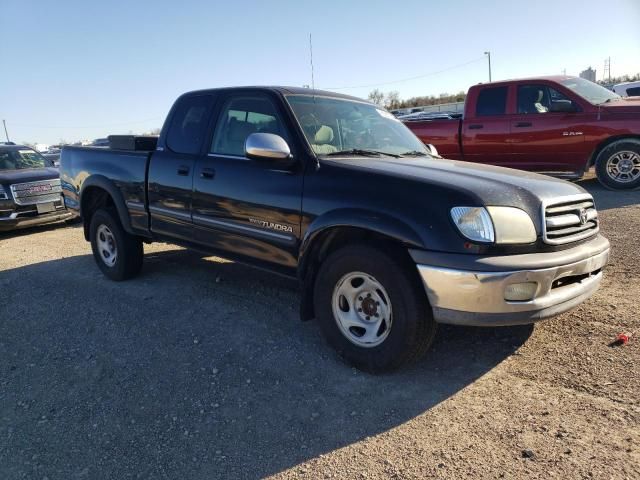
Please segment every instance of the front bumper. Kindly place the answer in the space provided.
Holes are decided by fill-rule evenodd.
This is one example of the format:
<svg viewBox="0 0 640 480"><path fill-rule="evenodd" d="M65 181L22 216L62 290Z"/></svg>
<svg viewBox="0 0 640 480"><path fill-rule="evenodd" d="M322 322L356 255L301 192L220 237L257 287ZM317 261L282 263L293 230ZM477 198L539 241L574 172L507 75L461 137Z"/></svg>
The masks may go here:
<svg viewBox="0 0 640 480"><path fill-rule="evenodd" d="M75 213L65 209L49 213L35 216L23 217L17 216L14 214L0 218L0 231L7 231L39 225L72 219Z"/></svg>
<svg viewBox="0 0 640 480"><path fill-rule="evenodd" d="M589 242L567 250L545 253L491 257L483 257L468 255L436 254L419 251L411 251L421 277L436 320L441 323L481 326L496 326L526 324L565 312L583 302L597 290L602 278L602 268L607 264L610 248L608 240L600 235ZM532 299L525 301L505 301L505 288L509 285L522 282L536 282L538 286Z"/></svg>

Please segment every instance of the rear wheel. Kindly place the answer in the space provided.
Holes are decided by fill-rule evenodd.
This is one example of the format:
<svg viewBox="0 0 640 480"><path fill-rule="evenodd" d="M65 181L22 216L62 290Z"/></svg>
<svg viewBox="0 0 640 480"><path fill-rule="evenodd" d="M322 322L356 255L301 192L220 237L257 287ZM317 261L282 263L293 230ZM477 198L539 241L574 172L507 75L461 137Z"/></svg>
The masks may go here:
<svg viewBox="0 0 640 480"><path fill-rule="evenodd" d="M90 238L94 259L103 273L112 280L119 281L130 279L137 275L142 267L143 257L143 247L142 242L139 238L129 234L123 228L115 211L102 209L94 213L91 220L90 229Z"/></svg>
<svg viewBox="0 0 640 480"><path fill-rule="evenodd" d="M345 247L333 253L323 262L316 279L314 296L315 310L323 333L327 340L345 360L362 370L377 373L394 370L421 357L432 343L436 332L436 325L423 288L411 270L414 266L393 257L379 249L363 245Z"/></svg>
<svg viewBox="0 0 640 480"><path fill-rule="evenodd" d="M615 141L603 149L598 156L596 160L596 169L597 177L601 184L607 188L612 189L634 189L640 187L640 140L630 139Z"/></svg>

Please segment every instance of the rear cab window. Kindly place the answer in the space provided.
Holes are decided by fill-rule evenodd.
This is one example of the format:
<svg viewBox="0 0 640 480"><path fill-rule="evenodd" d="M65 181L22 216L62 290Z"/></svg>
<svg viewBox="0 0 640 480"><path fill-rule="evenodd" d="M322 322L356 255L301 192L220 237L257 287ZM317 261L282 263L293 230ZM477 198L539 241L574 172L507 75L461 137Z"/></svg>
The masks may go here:
<svg viewBox="0 0 640 480"><path fill-rule="evenodd" d="M166 144L169 149L175 153L188 154L199 154L203 141L206 136L214 100L212 95L194 95L181 98L175 108L167 134Z"/></svg>
<svg viewBox="0 0 640 480"><path fill-rule="evenodd" d="M506 113L508 86L502 86L500 87L493 87L481 89L478 95L476 105L476 117L486 116L503 115Z"/></svg>

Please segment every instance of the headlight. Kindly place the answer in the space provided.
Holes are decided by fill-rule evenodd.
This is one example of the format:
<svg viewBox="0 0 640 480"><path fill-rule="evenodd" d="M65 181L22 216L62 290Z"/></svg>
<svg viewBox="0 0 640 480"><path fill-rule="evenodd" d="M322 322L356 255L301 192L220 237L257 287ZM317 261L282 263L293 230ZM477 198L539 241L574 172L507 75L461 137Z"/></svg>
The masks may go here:
<svg viewBox="0 0 640 480"><path fill-rule="evenodd" d="M533 222L528 214L523 210L513 207L488 206L487 210L492 219L495 230L495 239L497 244L518 244L531 243L536 241L537 235Z"/></svg>
<svg viewBox="0 0 640 480"><path fill-rule="evenodd" d="M482 207L455 207L451 209L451 216L455 224L461 233L468 239L476 242L491 243L495 241L495 235L493 225L490 217L486 209Z"/></svg>
<svg viewBox="0 0 640 480"><path fill-rule="evenodd" d="M487 207L454 207L451 211L451 216L459 231L467 238L475 242L505 244L521 244L535 242L537 235L533 222L527 213L520 209L513 207L504 207L491 206Z"/></svg>
<svg viewBox="0 0 640 480"><path fill-rule="evenodd" d="M0 187L0 200L4 200L8 199L8 196L3 186L1 184Z"/></svg>

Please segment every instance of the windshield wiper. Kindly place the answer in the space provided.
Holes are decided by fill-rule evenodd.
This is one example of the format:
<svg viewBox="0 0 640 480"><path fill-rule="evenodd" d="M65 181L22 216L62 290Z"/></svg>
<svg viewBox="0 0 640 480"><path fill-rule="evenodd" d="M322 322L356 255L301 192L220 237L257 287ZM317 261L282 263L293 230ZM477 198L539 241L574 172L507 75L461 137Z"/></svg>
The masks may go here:
<svg viewBox="0 0 640 480"><path fill-rule="evenodd" d="M425 152L421 151L413 150L415 151L408 151L401 154L401 156L429 156L429 154Z"/></svg>
<svg viewBox="0 0 640 480"><path fill-rule="evenodd" d="M380 155L388 156L396 158L400 158L402 156L395 154L381 151L366 149L359 149L353 148L355 149L351 149L345 150L323 154L325 156L353 155L372 156L382 156Z"/></svg>

